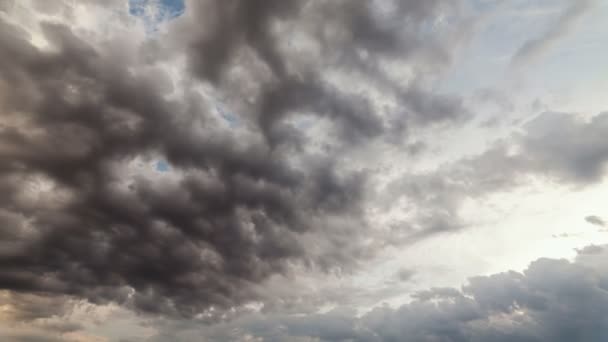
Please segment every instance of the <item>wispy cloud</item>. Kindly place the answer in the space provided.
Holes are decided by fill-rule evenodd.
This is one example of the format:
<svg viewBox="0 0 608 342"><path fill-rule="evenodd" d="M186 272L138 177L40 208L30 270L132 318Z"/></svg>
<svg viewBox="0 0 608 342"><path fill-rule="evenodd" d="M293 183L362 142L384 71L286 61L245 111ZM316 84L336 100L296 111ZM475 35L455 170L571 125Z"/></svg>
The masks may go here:
<svg viewBox="0 0 608 342"><path fill-rule="evenodd" d="M585 221L591 224L602 227L606 227L606 222L601 218L597 216L593 215L585 217Z"/></svg>
<svg viewBox="0 0 608 342"><path fill-rule="evenodd" d="M567 6L560 16L555 22L553 26L549 27L547 31L539 37L528 40L519 48L511 59L511 63L513 67L520 67L530 63L539 58L555 45L574 29L583 16L591 10L595 4L595 0L571 0L569 6Z"/></svg>

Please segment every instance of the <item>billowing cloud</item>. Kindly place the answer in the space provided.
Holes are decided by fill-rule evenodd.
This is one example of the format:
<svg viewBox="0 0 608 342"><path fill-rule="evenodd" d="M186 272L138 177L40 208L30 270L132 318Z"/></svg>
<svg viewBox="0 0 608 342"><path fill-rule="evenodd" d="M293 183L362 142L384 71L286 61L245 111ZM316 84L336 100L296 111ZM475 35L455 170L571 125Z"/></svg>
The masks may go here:
<svg viewBox="0 0 608 342"><path fill-rule="evenodd" d="M593 341L603 330L604 246L582 249L574 262L540 259L525 271L473 278L464 288L426 286L428 275L413 262L375 264L377 259L447 232L464 231L472 221L462 213L463 204L524 186L532 179L553 182L552 186L579 190L603 182L608 160L608 113L583 118L571 113L546 112L508 133L493 134L498 125L479 126L478 101L495 102L497 111L517 112L519 104L503 90L484 84L484 91L452 93L450 84L460 48L470 42L484 6L467 1L435 0L375 1L351 0L284 1L280 0L100 1L23 1L0 6L0 338L19 341L201 341L397 341L406 336L416 341L557 340L558 336L572 340ZM442 133L459 135L468 129L490 136L487 146L444 157ZM520 59L531 59L565 32L587 8L586 1L561 18L559 29L529 46ZM412 301L395 309L377 303L406 298ZM587 222L600 226L601 218L587 217ZM562 323L567 315L586 319Z"/></svg>
<svg viewBox="0 0 608 342"><path fill-rule="evenodd" d="M363 142L399 143L407 129L466 119L467 110L456 96L430 93L418 76L411 81L392 79L387 62L416 74L450 63L440 30L422 40L413 33L448 9L457 14L453 1L412 1L398 4L393 14L383 13L365 1L318 2L311 4L276 1L194 1L187 3L189 10L151 41L142 40L135 49L121 37L89 35L56 21L34 20L37 8L29 9L34 25L24 28L3 19L0 23L0 108L3 120L0 130L0 174L2 237L0 287L6 290L75 296L95 303L118 302L146 312L190 317L212 308L228 309L258 298L254 286L276 274L286 274L293 265L319 270L348 269L370 254L363 237L369 226L364 213L369 170L358 163L342 163ZM300 111L327 122L327 145L318 147L317 139L287 120ZM209 94L225 95L225 103L236 111L241 128L227 129L217 120ZM386 88L383 100L400 110L379 106L374 94L348 88L350 74ZM142 165L159 159L171 164L171 171L153 177L142 170ZM162 64L184 57L187 76L176 77ZM285 34L299 35L293 43L302 51L286 51ZM76 11L69 3L57 2L53 13ZM93 11L113 10L90 5ZM32 42L34 32L43 45ZM292 33L279 27L294 27Z"/></svg>
<svg viewBox="0 0 608 342"><path fill-rule="evenodd" d="M351 310L339 309L322 314L295 317L265 316L252 316L211 329L202 334L210 341L256 340L271 341L358 341L362 342L415 341L480 341L579 341L583 342L602 341L608 332L608 306L607 269L608 246L590 246L579 251L576 261L549 259L538 259L522 272L509 272L471 278L468 283L460 289L450 288L434 288L415 295L413 301L395 309L383 305L359 317ZM188 341L188 326L184 326L182 331L170 336Z"/></svg>
<svg viewBox="0 0 608 342"><path fill-rule="evenodd" d="M20 39L13 27L3 30L3 69L12 71L4 78L4 114L7 119L2 131L2 187L5 194L3 204L6 215L16 221L8 233L16 248L3 251L2 286L13 290L42 291L82 295L94 300L127 300L129 287L138 288L134 303L147 310L161 310L165 304L155 299L181 287L186 292L175 292L185 306L198 302L227 305L248 294L238 292L249 281L257 282L269 274L282 271L282 262L292 257L305 257L308 253L296 237L320 228L327 217L352 212L360 203L364 174L338 173L326 160L314 160L304 169L292 168L284 156L255 141L237 141L231 137L189 128L205 120L205 112L187 113L188 108L164 100L151 83L111 63L63 26L47 24L44 31L56 45L58 52L43 52ZM165 154L172 165L183 169L178 180L154 183L142 177L130 178L119 170L137 158L147 158L155 153ZM44 190L54 194L53 198L39 196ZM189 116L190 123L185 126L181 114ZM18 122L23 112L28 113L25 122ZM167 308L183 305L170 302Z"/></svg>

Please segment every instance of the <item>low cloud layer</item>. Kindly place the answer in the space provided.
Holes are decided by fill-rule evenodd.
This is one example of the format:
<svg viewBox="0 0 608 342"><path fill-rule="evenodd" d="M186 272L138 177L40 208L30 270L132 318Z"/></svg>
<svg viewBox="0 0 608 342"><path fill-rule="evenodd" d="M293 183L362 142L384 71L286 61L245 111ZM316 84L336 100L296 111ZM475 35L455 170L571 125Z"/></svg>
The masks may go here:
<svg viewBox="0 0 608 342"><path fill-rule="evenodd" d="M412 302L395 309L388 307L379 307L360 317L353 311L346 309L337 309L327 313L302 317L278 317L252 316L204 332L193 327L182 326L183 331L162 338L180 338L184 341L196 340L187 338L188 334L197 331L211 341L229 341L261 338L265 341L322 341L331 342L344 341L377 342L400 341L444 341L448 342L465 341L569 341L592 342L604 340L608 330L608 246L589 246L579 251L575 261L539 258L523 272L509 272L471 278L463 288L434 288L415 294Z"/></svg>
<svg viewBox="0 0 608 342"><path fill-rule="evenodd" d="M574 261L542 258L533 262L522 272L512 271L485 276L472 277L462 288L432 288L414 293L411 302L396 308L382 305L360 316L352 307L337 308L321 314L298 315L263 313L245 314L231 321L207 326L195 321L180 321L162 320L151 323L162 331L147 338L134 338L127 341L161 341L172 340L185 341L313 341L336 342L341 341L382 342L402 340L411 341L555 341L574 341L589 342L602 341L608 332L608 277L608 246L592 245L579 250ZM13 299L13 303L19 303L13 310L21 315L19 319L31 322L54 331L78 331L78 324L55 321L34 321L40 317L49 317L47 298L23 297ZM18 341L29 341L36 335L24 336L11 335ZM39 336L40 341L57 341L65 339ZM41 311L31 310L37 306Z"/></svg>

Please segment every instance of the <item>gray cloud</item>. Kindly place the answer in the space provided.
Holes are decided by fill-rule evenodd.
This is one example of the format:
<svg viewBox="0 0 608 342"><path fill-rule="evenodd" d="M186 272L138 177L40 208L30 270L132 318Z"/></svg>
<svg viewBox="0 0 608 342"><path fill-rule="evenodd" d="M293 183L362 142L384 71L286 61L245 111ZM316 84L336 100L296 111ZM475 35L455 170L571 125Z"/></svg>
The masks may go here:
<svg viewBox="0 0 608 342"><path fill-rule="evenodd" d="M8 293L0 293L0 297L6 312L8 312L8 319L17 322L30 322L38 319L47 318L55 316L62 316L72 310L72 304L64 298L39 296L40 295L13 293Z"/></svg>
<svg viewBox="0 0 608 342"><path fill-rule="evenodd" d="M229 309L259 297L254 287L273 275L287 273L293 264L317 270L348 269L370 255L362 239L369 225L362 215L371 171L341 161L362 142L384 141L411 128L461 120L468 114L458 97L432 94L419 80L401 84L391 79L389 71L382 71L383 59L398 61L421 75L428 69L449 64L449 48L441 38L441 31L422 39L415 36L422 26L443 11L458 12L452 1L403 1L392 18L381 17L366 1L317 2L304 9L304 4L279 1L191 1L186 15L155 42L144 43L140 50L116 38L100 41L57 23L38 23L50 46L44 49L31 44L28 32L0 18L0 190L3 195L0 201L0 288L18 292L83 298L95 303L118 302L144 312L191 317L210 308ZM362 75L371 82L382 83L406 111L388 119L369 94L355 95L324 77L329 70ZM335 131L334 146L317 151L309 150L316 142L284 122L295 111L305 111L329 121ZM290 22L318 44L321 55L302 54L302 61L282 51L275 25ZM230 132L223 128L196 86L206 86L227 96L244 128ZM177 57L186 57L188 70L196 76L172 85L159 63ZM132 165L158 158L168 161L172 171L166 178L128 169ZM181 86L186 90L175 99L168 95ZM234 80L235 69L245 70ZM358 56L366 51L371 60Z"/></svg>
<svg viewBox="0 0 608 342"><path fill-rule="evenodd" d="M78 303L65 297L39 295L28 293L20 293L8 291L0 291L0 304L2 307L2 321L0 324L0 339L11 341L65 341L59 337L63 334L77 332L84 328L79 322L71 320L67 317ZM21 328L16 331L10 328Z"/></svg>
<svg viewBox="0 0 608 342"><path fill-rule="evenodd" d="M602 341L608 332L608 292L607 283L608 265L605 261L608 256L608 246L594 246L582 249L574 262L552 259L540 259L535 261L522 273L512 271L488 276L473 277L462 289L446 288L433 289L419 293L412 302L395 309L387 307L379 307L360 317L349 309L337 309L328 313L303 316L252 316L206 330L203 335L210 341L245 340L245 336L261 338L265 341L383 341L480 341L576 341L587 342ZM164 335L188 341L187 334ZM185 325L181 331L188 331L192 326Z"/></svg>
<svg viewBox="0 0 608 342"><path fill-rule="evenodd" d="M547 112L538 116L523 126L522 130L505 139L498 141L484 152L476 156L464 158L441 166L433 172L414 174L406 173L388 184L382 193L383 199L386 203L399 203L399 199L415 203L407 208L413 215L411 220L395 223L391 241L395 243L412 243L436 234L456 231L467 227L467 222L459 216L458 212L465 198L481 199L496 192L507 191L526 185L534 176L556 182L562 185L579 189L601 182L605 175L605 171L608 160L608 145L603 137L608 133L608 113L601 113L587 120L583 120L574 114Z"/></svg>
<svg viewBox="0 0 608 342"><path fill-rule="evenodd" d="M511 63L514 66L520 66L531 62L546 52L549 48L553 47L556 43L573 30L578 21L595 6L595 0L568 0L569 4L554 24L543 34L540 37L526 41L516 52L512 58Z"/></svg>
<svg viewBox="0 0 608 342"><path fill-rule="evenodd" d="M564 113L544 113L527 124L525 128L526 132L522 145L524 149L521 158L532 170L552 176L559 180L582 185L594 183L600 181L604 174L605 165L608 160L608 145L601 137L608 132L608 113L600 113L587 121L579 119L575 115Z"/></svg>
<svg viewBox="0 0 608 342"><path fill-rule="evenodd" d="M283 124L295 112L302 111L331 120L338 135L348 142L365 142L411 126L454 121L466 117L467 111L457 96L431 94L416 80L404 84L383 67L387 60L411 68L421 79L426 68L442 69L450 63L449 50L455 42L440 37L448 35L438 32L422 39L417 34L418 28L442 13L447 12L459 17L457 2L442 1L415 1L399 2L394 13L381 15L369 1L342 1L285 2L277 1L252 2L224 1L192 2L190 13L168 41L184 42L191 71L205 82L212 82L238 112L241 119L259 126L271 146L292 144L295 132ZM348 78L359 77L352 82L372 84L398 104L394 114L387 117L374 104L374 96L351 88ZM337 86L326 77L330 73L344 77L346 81ZM292 35L302 38L294 41L290 48L286 48L286 39ZM243 66L247 67L235 78L228 72ZM315 44L314 50L299 41L312 40ZM287 29L276 31L272 28L279 24ZM457 27L454 31L466 31L467 27Z"/></svg>
<svg viewBox="0 0 608 342"><path fill-rule="evenodd" d="M397 278L401 281L410 281L414 277L416 273L414 270L408 269L402 269L397 272Z"/></svg>
<svg viewBox="0 0 608 342"><path fill-rule="evenodd" d="M606 222L601 218L597 216L593 215L585 217L585 221L591 224L602 227L606 227Z"/></svg>
<svg viewBox="0 0 608 342"><path fill-rule="evenodd" d="M64 342L66 340L58 337L46 336L42 334L30 334L24 333L22 334L13 334L4 336L0 336L1 337L5 338L10 341L21 342Z"/></svg>
<svg viewBox="0 0 608 342"><path fill-rule="evenodd" d="M415 341L551 340L559 335L571 340L594 341L593 331L606 331L601 324L604 283L597 260L605 254L603 246L583 249L577 262L538 260L523 274L513 272L474 279L463 289L435 288L415 294L413 302L398 309L379 308L359 318L349 307L313 315L322 305L349 303L371 305L405 287L381 287L367 291L340 285L319 293L296 295L296 286L278 291L267 283L274 277L289 277L293 269L316 272L348 272L372 257L378 245L412 243L433 235L465 228L468 224L457 215L463 198L484 196L516 186L531 176L545 176L569 185L584 186L601 181L608 156L606 112L586 122L558 112L541 115L508 141L499 142L483 154L440 167L435 173L407 174L384 189L390 204L405 196L414 212L412 218L378 234L365 217L376 176L375 166L353 157L375 144L421 154L428 142L409 139L412 132L464 122L472 115L461 97L437 93L429 86L436 75L450 66L453 51L466 37L471 19L464 16L457 0L397 1L390 14L359 0L291 2L281 1L189 1L185 15L140 46L116 37L101 37L56 23L38 23L50 46L35 47L27 30L0 19L0 203L0 289L9 290L12 319L57 336L83 328L70 320L44 320L67 315L75 298L98 304L112 302L141 312L179 318L152 340L227 341L261 337L266 341L397 341L406 336ZM327 131L312 133L291 121L303 114L329 125ZM162 64L184 60L184 78L174 81ZM239 127L227 129L213 109L221 102ZM577 320L558 325L568 314L577 318L580 311L591 325L586 336ZM170 171L162 175L145 166L159 159L170 163ZM61 1L35 8L49 15L63 12ZM550 34L523 53L531 56L554 39ZM14 340L45 340L43 333L5 337ZM264 305L258 314L243 306L252 300ZM397 273L403 282L413 279L413 269ZM115 6L119 2L88 1L88 5ZM587 317L582 303L588 303L597 317ZM438 24L437 18L449 18L450 25ZM575 285L559 274L581 280ZM215 317L195 320L203 312Z"/></svg>

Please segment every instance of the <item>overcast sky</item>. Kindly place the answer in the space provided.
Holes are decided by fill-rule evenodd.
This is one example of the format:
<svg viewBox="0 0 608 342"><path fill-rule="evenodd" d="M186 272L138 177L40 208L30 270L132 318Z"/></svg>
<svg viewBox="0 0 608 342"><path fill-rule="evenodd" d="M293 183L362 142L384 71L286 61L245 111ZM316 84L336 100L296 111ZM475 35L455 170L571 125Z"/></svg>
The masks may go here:
<svg viewBox="0 0 608 342"><path fill-rule="evenodd" d="M608 341L608 128L608 1L595 0L0 0L0 340L21 342L308 341L331 342Z"/></svg>

